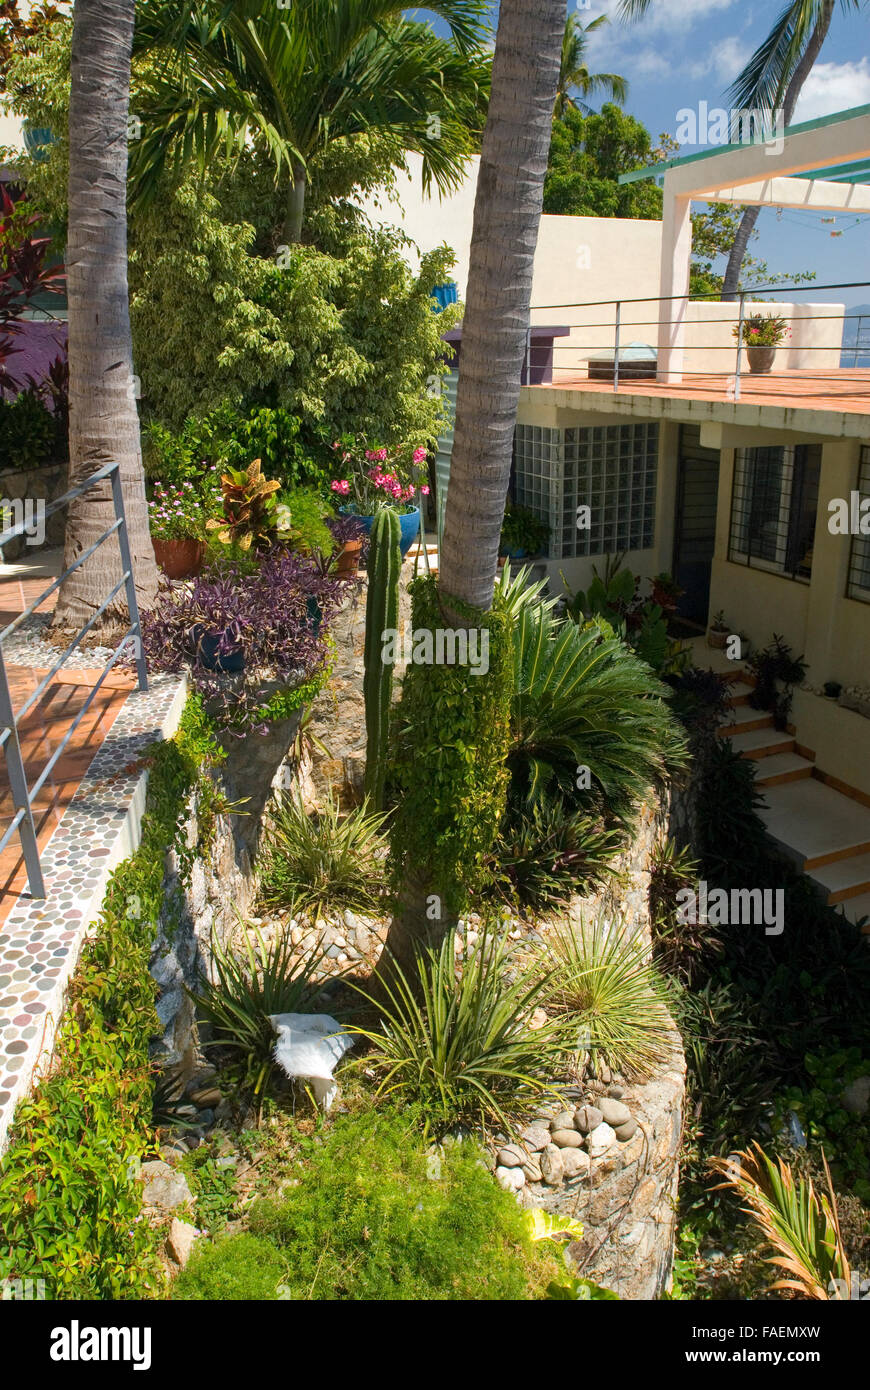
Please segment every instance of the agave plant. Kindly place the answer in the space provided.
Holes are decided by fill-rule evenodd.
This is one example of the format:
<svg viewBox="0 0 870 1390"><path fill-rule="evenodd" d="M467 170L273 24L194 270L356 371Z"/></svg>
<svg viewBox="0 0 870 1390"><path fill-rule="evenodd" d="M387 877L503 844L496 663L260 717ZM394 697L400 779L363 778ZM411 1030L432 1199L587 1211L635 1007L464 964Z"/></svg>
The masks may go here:
<svg viewBox="0 0 870 1390"><path fill-rule="evenodd" d="M217 532L217 539L227 545L238 545L242 551L268 549L274 544L278 529L278 511L274 494L280 490L281 482L262 477L261 459L257 458L245 469L228 468L221 476L221 483L224 513L223 519L210 519L206 524L206 530Z"/></svg>
<svg viewBox="0 0 870 1390"><path fill-rule="evenodd" d="M507 560L499 572L495 583L492 607L505 613L513 620L522 608L530 606L537 606L548 612L554 608L558 599L544 597L548 586L548 579L534 580L532 576L533 572L530 566L522 566L516 574L512 574L510 560Z"/></svg>
<svg viewBox="0 0 870 1390"><path fill-rule="evenodd" d="M817 1196L811 1178L796 1178L789 1164L781 1159L773 1160L754 1142L749 1148L724 1158L713 1158L710 1163L710 1169L724 1178L718 1186L736 1192L747 1203L743 1209L757 1227L774 1254L767 1262L784 1271L787 1277L779 1279L770 1286L772 1291L783 1289L792 1290L809 1299L818 1300L849 1298L852 1284L850 1266L841 1235L837 1206L827 1162L823 1157L828 1193Z"/></svg>
<svg viewBox="0 0 870 1390"><path fill-rule="evenodd" d="M293 909L316 917L329 910L342 909L373 914L382 909L386 844L381 832L388 814L370 812L367 802L343 815L339 803L330 795L322 809L309 815L298 796L279 797L260 857L260 897L265 906Z"/></svg>
<svg viewBox="0 0 870 1390"><path fill-rule="evenodd" d="M627 930L622 923L610 922L602 913L591 925L562 923L548 940L555 965L549 991L549 1006L570 1016L583 1048L596 1061L603 1061L628 1076L646 1077L667 1059L674 1046L674 1026L665 1005L664 989L655 968L645 959L644 943L637 930Z"/></svg>
<svg viewBox="0 0 870 1390"><path fill-rule="evenodd" d="M213 1037L210 1046L226 1048L233 1059L242 1086L261 1099L272 1073L276 1038L269 1015L310 1012L319 987L314 978L325 960L325 952L321 946L308 953L303 961L295 960L288 932L277 936L268 946L257 927L242 930L243 950L237 955L222 945L215 934L211 946L215 980L207 980L199 992L189 991L200 1016L212 1025Z"/></svg>
<svg viewBox="0 0 870 1390"><path fill-rule="evenodd" d="M511 1131L564 1068L573 1031L563 1018L553 1018L534 1028L532 1018L545 993L549 976L534 965L508 972L507 941L487 927L458 969L455 931L450 930L437 950L425 950L417 957L415 976L406 975L396 961L381 977L381 994L377 999L360 991L380 1012L380 1027L353 1029L372 1043L364 1062L379 1076L378 1094L421 1108L428 1128L441 1132L460 1123Z"/></svg>
<svg viewBox="0 0 870 1390"><path fill-rule="evenodd" d="M509 757L514 790L533 804L556 784L574 789L580 768L588 768L590 779L607 812L616 819L627 819L652 786L660 784L684 757L684 741L665 700L668 691L600 619L581 626L558 620L544 604L519 604L512 627L514 655L514 691L512 705L512 748Z"/></svg>

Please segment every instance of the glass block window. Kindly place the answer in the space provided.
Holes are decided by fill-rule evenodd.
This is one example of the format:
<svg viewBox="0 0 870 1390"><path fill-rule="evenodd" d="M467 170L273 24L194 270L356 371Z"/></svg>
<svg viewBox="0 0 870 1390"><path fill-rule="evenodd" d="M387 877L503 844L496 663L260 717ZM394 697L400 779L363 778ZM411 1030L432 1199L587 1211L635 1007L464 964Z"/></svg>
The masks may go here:
<svg viewBox="0 0 870 1390"><path fill-rule="evenodd" d="M851 545L847 592L849 597L870 602L870 536L853 535ZM857 488L861 502L870 497L870 446L863 446L861 450Z"/></svg>
<svg viewBox="0 0 870 1390"><path fill-rule="evenodd" d="M649 548L654 544L659 427L657 423L641 423L551 430L527 425L517 425L514 452L514 489L517 503L528 507L550 525L549 555L553 558L582 557ZM589 506L591 527L578 529L578 507Z"/></svg>
<svg viewBox="0 0 870 1390"><path fill-rule="evenodd" d="M740 449L735 452L735 461L729 546L729 560L808 582L811 574L821 463L821 448L818 444Z"/></svg>

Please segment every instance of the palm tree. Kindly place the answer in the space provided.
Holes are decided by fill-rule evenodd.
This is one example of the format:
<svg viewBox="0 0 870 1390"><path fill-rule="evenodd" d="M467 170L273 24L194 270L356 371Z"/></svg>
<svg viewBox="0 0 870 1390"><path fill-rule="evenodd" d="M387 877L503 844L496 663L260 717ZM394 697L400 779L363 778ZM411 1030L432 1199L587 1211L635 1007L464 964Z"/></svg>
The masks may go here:
<svg viewBox="0 0 870 1390"><path fill-rule="evenodd" d="M217 151L233 153L250 144L271 168L285 204L284 236L288 242L300 240L309 162L329 142L376 131L394 137L397 147L422 154L424 184L447 190L460 182L468 158L477 148L487 100L490 60L484 46L486 7L482 0L434 0L427 7L449 24L451 38L439 38L428 24L404 19L401 0L295 0L287 7L251 0L147 0L137 17L136 50L159 56L160 65L150 65L142 114L144 136L137 144L133 167L135 196L152 198L164 169L177 174L194 162L203 169Z"/></svg>
<svg viewBox="0 0 870 1390"><path fill-rule="evenodd" d="M738 107L774 112L782 102L783 127L791 123L798 96L822 48L833 17L834 0L793 0L778 18L771 31L750 59L729 90L729 95ZM748 244L759 216L760 206L751 206L744 209L730 252L723 281L722 301L732 301L737 297L740 273ZM840 0L844 7L858 8L862 0Z"/></svg>
<svg viewBox="0 0 870 1390"><path fill-rule="evenodd" d="M66 266L69 314L70 482L75 485L109 462L119 462L137 592L140 602L147 607L157 590L157 572L149 531L133 374L127 279L126 210L127 125L134 0L77 0L74 11L69 128L69 210ZM117 544L111 539L62 583L53 623L62 630L76 630L93 615L122 574ZM64 564L68 566L110 526L114 516L109 482L105 482L69 505ZM105 626L127 619L122 589L115 606L106 613Z"/></svg>
<svg viewBox="0 0 870 1390"><path fill-rule="evenodd" d="M486 612L491 607L512 454L512 444L529 323L533 265L541 213L564 23L564 0L501 0L492 72L492 91L483 139L475 202L451 468L438 585L444 621L463 622L451 605L457 601ZM451 926L446 915L435 922L427 920L425 905L432 888L428 868L422 864L406 876L379 970L396 961L407 973L413 971L413 957L421 945L437 945Z"/></svg>
<svg viewBox="0 0 870 1390"><path fill-rule="evenodd" d="M586 49L589 35L603 25L609 23L609 17L603 14L586 25L582 24L577 13L568 13L562 41L561 61L554 113L555 118L561 117L566 106L571 106L585 114L591 109L583 98L598 92L604 92L620 103L625 102L628 92L628 83L623 77L611 73L590 74L586 61ZM570 94L575 90L581 93L580 101Z"/></svg>

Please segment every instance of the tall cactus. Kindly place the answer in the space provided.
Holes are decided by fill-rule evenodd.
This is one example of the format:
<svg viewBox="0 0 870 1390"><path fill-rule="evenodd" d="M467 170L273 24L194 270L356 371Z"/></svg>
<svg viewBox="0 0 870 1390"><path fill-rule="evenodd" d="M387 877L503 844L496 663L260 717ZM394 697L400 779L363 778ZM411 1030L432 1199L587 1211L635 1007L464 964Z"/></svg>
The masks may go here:
<svg viewBox="0 0 870 1390"><path fill-rule="evenodd" d="M401 567L399 514L391 507L383 507L376 514L372 525L367 565L368 573L364 660L364 693L367 743L366 754L365 790L373 810L382 810L388 752L389 722L393 675L393 665L383 661L384 633L398 630L399 608L399 582Z"/></svg>

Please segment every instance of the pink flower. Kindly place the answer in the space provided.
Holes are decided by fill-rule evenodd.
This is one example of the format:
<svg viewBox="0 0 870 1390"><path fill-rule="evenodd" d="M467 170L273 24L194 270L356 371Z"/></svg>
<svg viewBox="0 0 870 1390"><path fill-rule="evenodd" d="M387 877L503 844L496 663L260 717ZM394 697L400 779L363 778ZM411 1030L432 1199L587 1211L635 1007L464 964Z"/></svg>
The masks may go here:
<svg viewBox="0 0 870 1390"><path fill-rule="evenodd" d="M428 485L423 485L420 490L423 495L429 495L430 489Z"/></svg>
<svg viewBox="0 0 870 1390"><path fill-rule="evenodd" d="M420 464L425 461L427 455L427 451L425 447L419 447L413 451L413 462L416 464Z"/></svg>
<svg viewBox="0 0 870 1390"><path fill-rule="evenodd" d="M343 495L348 495L351 486L347 480L342 480L340 481L333 481L330 486L332 490Z"/></svg>

